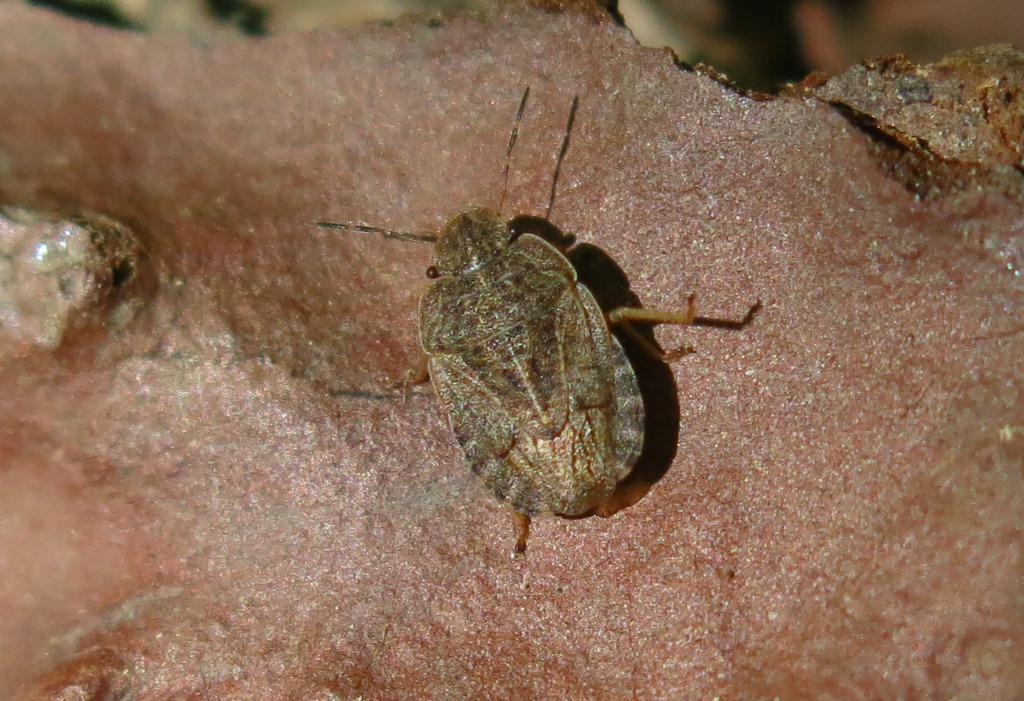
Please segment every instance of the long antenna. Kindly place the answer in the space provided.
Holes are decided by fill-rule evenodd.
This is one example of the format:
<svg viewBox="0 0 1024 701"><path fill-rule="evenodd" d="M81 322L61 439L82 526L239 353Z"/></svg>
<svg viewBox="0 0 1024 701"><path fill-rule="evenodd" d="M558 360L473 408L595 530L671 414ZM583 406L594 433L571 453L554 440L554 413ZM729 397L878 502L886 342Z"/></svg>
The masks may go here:
<svg viewBox="0 0 1024 701"><path fill-rule="evenodd" d="M499 215L503 207L504 202L506 198L508 181L510 168L510 160L512 151L517 139L519 127L527 102L530 91L529 85L527 86L521 100L507 146L506 161L503 171L503 185L501 198L498 209Z"/></svg>
<svg viewBox="0 0 1024 701"><path fill-rule="evenodd" d="M575 95L572 102L565 134L557 160L552 181L548 207L545 214L545 219L549 219L553 206L555 198L558 179L563 161L569 146L571 132L575 119L579 103L579 96Z"/></svg>
<svg viewBox="0 0 1024 701"><path fill-rule="evenodd" d="M357 231L363 233L372 233L381 235L385 238L416 242L419 243L435 243L439 238L435 236L423 235L418 235L406 232L388 230L364 224L348 223L343 223L328 221L319 221L315 224L322 229Z"/></svg>

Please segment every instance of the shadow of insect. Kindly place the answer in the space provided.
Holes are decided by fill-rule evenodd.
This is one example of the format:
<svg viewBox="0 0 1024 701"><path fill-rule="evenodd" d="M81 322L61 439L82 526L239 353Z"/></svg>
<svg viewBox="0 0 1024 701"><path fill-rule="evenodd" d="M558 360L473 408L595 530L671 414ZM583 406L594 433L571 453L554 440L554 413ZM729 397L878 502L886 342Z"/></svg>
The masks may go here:
<svg viewBox="0 0 1024 701"><path fill-rule="evenodd" d="M604 502L582 516L596 515L607 517L638 502L667 472L677 452L680 421L677 386L668 361L695 351L689 346L666 352L660 347L653 334L653 324L625 328L617 324L612 329L634 371L644 406L644 440L642 449L632 472L618 484L613 494ZM641 307L639 299L631 289L627 275L604 250L592 244L582 243L571 249L567 257L577 272L579 281L592 292L602 310L609 312L615 309ZM757 301L740 321L695 315L690 325L732 330L740 330L750 323L762 306Z"/></svg>
<svg viewBox="0 0 1024 701"><path fill-rule="evenodd" d="M512 152L529 95L525 89L508 142L499 210L473 209L452 216L438 236L420 235L356 223L318 222L321 228L348 230L434 246L434 263L425 271L432 282L420 300L419 330L422 359L412 381L430 380L469 465L492 496L509 505L518 516L517 554L524 552L531 517L543 513L575 518L592 514L608 515L636 501L667 471L675 452L680 421L674 381L648 325L661 323L743 328L759 305L738 322L697 317L692 294L685 311L653 311L640 306L621 269L597 246L581 244L550 221L558 180L580 101L574 96L553 176L548 206L544 216L520 215L507 220L499 213L505 201Z"/></svg>

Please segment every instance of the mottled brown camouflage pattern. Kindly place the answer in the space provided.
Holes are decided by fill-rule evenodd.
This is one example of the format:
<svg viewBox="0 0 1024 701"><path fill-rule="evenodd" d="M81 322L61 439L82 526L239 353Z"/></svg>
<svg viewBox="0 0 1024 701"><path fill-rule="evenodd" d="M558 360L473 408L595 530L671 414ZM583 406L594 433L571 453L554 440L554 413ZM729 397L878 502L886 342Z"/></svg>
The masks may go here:
<svg viewBox="0 0 1024 701"><path fill-rule="evenodd" d="M639 389L632 369L591 292L577 281L576 271L558 248L529 232L510 241L507 223L495 212L479 209L457 215L447 224L435 248L435 266L440 275L423 296L420 306L420 336L433 384L471 468L493 495L523 514L552 513L571 515L583 514L608 498L619 481L631 471L642 448L644 415Z"/></svg>

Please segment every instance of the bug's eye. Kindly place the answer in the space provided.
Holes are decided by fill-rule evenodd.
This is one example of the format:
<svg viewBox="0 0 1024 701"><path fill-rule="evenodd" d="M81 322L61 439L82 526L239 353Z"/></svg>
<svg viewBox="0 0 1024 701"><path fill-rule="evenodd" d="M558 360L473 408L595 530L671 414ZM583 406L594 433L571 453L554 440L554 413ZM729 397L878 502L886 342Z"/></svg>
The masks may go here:
<svg viewBox="0 0 1024 701"><path fill-rule="evenodd" d="M426 268L426 277L429 279L436 279L440 277L441 273L438 267L433 265Z"/></svg>

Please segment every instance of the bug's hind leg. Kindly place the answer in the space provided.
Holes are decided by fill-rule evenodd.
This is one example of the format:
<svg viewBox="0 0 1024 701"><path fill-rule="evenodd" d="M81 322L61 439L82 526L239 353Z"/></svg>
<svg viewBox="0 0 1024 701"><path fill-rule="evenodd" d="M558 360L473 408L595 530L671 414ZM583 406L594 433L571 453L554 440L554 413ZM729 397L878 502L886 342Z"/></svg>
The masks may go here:
<svg viewBox="0 0 1024 701"><path fill-rule="evenodd" d="M740 330L750 323L763 304L758 299L741 320L697 316L696 310L695 294L688 296L686 311L682 312L646 309L638 307L619 307L611 310L607 316L609 324L620 327L632 337L642 347L654 357L669 360L673 360L693 352L693 347L688 345L669 353L662 352L647 338L640 334L632 324L638 323L685 325L702 326L730 330Z"/></svg>
<svg viewBox="0 0 1024 701"><path fill-rule="evenodd" d="M634 323L689 325L694 323L698 318L696 312L695 294L688 296L686 312L680 312L656 310L635 307L618 307L610 311L607 316L609 324L616 326L628 334L642 348L653 357L665 360L673 360L695 351L689 344L669 353L665 353L650 340L635 328Z"/></svg>
<svg viewBox="0 0 1024 701"><path fill-rule="evenodd" d="M689 325L694 323L697 318L696 312L695 293L688 296L686 312L680 312L655 310L638 307L619 307L611 310L608 314L609 323L616 325L626 322L639 322L657 324L665 323L679 325Z"/></svg>

